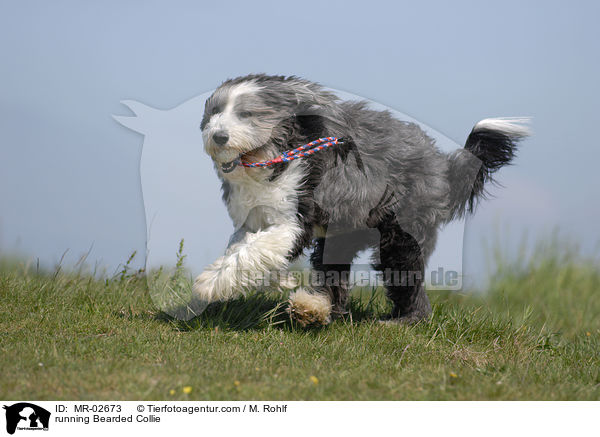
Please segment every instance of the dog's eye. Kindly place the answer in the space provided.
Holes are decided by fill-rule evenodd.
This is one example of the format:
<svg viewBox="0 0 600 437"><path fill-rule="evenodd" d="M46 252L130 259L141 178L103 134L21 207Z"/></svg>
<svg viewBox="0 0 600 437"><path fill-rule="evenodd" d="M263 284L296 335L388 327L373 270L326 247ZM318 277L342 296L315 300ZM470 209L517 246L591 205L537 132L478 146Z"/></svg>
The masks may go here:
<svg viewBox="0 0 600 437"><path fill-rule="evenodd" d="M211 115L217 114L217 113L221 112L219 107L218 106L214 106L216 107L213 107L211 111Z"/></svg>
<svg viewBox="0 0 600 437"><path fill-rule="evenodd" d="M252 116L252 113L248 111L243 111L239 113L239 117L243 119L246 118L248 118Z"/></svg>

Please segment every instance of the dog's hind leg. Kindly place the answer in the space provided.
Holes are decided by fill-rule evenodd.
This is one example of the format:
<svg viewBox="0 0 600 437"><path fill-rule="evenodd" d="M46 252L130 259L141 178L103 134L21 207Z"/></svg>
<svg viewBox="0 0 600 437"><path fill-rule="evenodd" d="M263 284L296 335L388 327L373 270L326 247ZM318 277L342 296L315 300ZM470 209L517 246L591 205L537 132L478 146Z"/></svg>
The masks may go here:
<svg viewBox="0 0 600 437"><path fill-rule="evenodd" d="M393 310L389 317L392 320L410 323L416 322L430 316L431 308L429 300L424 289L424 260L423 251L413 236L403 230L391 215L379 224L380 239L379 250L380 264L374 267L383 273L388 296L393 303Z"/></svg>
<svg viewBox="0 0 600 437"><path fill-rule="evenodd" d="M311 256L311 261L313 272L319 278L318 282L314 284L316 290L321 293L328 295L332 305L332 317L338 317L348 313L348 302L349 280L351 264L358 250L352 245L351 237L343 236L334 236L326 238L320 238L316 239L314 251ZM325 248L327 244L327 251L335 253L335 259L329 259L325 254Z"/></svg>

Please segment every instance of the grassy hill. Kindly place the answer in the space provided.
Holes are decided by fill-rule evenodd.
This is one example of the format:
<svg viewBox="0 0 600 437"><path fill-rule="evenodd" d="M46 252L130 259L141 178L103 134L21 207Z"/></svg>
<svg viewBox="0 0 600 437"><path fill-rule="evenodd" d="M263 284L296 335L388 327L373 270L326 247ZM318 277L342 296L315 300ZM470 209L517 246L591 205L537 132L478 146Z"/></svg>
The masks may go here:
<svg viewBox="0 0 600 437"><path fill-rule="evenodd" d="M159 399L239 400L243 399L330 400L600 400L600 268L571 254L552 251L538 254L525 269L502 264L486 293L430 292L434 311L431 321L413 326L381 325L376 319L388 309L381 290L354 290L352 301L352 317L321 329L302 330L289 322L280 296L256 295L210 308L200 317L188 323L177 322L156 311L148 295L144 277L125 271L111 280L99 280L87 275L60 272L37 274L19 266L4 266L0 273L0 397L7 399Z"/></svg>

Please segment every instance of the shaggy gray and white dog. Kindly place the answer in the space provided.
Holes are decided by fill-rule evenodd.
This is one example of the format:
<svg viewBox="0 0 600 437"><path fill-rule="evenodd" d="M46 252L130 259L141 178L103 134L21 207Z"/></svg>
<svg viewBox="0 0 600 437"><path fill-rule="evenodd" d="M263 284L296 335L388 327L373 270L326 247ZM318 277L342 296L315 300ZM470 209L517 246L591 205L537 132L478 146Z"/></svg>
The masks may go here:
<svg viewBox="0 0 600 437"><path fill-rule="evenodd" d="M479 121L469 135L464 148L447 155L439 151L432 140L415 124L394 119L388 111L373 111L362 101L342 101L316 83L294 77L250 75L225 81L207 101L201 127L206 151L214 161L217 173L222 181L223 198L236 229L225 253L198 276L194 285L194 299L206 303L231 298L256 285L250 272L282 271L308 247L314 248L311 257L312 268L330 280L296 290L290 297L290 312L301 324L326 323L334 316L347 313L348 275L352 261L359 251L372 247L379 262L373 267L383 273L388 295L393 303L391 319L411 322L426 318L432 311L423 283L425 265L434 248L440 226L473 210L476 201L484 195L484 186L494 172L513 159L517 142L528 135L523 119L496 118ZM254 162L273 158L285 151L325 136L344 138L343 143L303 159L264 168L249 168L238 165L239 161Z"/></svg>

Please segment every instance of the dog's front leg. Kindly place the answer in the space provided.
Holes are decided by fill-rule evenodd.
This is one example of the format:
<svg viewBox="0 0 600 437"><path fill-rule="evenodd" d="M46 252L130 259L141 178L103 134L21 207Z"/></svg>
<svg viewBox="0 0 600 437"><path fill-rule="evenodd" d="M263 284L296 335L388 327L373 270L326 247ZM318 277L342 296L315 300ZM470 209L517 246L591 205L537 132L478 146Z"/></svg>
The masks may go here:
<svg viewBox="0 0 600 437"><path fill-rule="evenodd" d="M279 271L288 267L288 255L291 251L300 232L300 228L295 224L287 224L273 225L256 232L246 232L243 236L237 233L232 238L225 254L210 265L196 278L193 289L194 298L206 303L229 299L241 294L247 289L257 286L257 278L271 271Z"/></svg>

